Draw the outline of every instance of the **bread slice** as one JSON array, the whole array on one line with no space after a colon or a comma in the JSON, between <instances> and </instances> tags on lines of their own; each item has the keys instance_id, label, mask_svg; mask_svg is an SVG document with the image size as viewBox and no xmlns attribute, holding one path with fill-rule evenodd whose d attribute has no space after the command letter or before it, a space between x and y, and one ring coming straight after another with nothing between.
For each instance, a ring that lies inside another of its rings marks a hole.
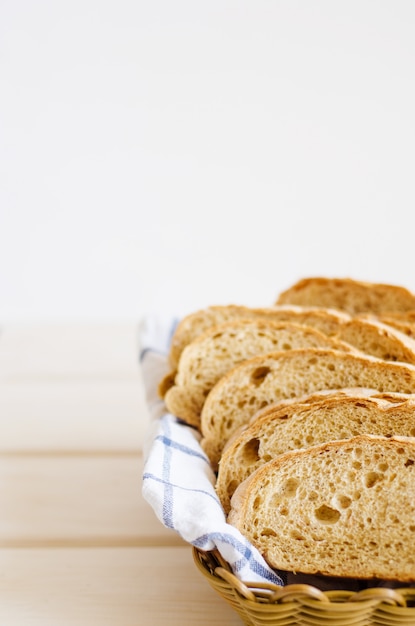
<instances>
[{"instance_id":1,"label":"bread slice","mask_svg":"<svg viewBox=\"0 0 415 626\"><path fill-rule=\"evenodd\" d=\"M267 320L254 319L250 320L235 320L210 328L185 347L181 356L177 373L174 378L174 384L163 394L167 409L176 416L193 425L199 426L202 407L211 389L226 372L240 362L253 356L268 352L307 347L318 347L349 351L354 349L347 344L331 338L314 328L288 322L277 323ZM160 384L166 386L166 379Z\"/></svg>"},{"instance_id":2,"label":"bread slice","mask_svg":"<svg viewBox=\"0 0 415 626\"><path fill-rule=\"evenodd\" d=\"M402 333L414 339L415 339L415 321L397 317L391 313L389 314L379 315L378 318L380 322L385 324L398 330Z\"/></svg>"},{"instance_id":3,"label":"bread slice","mask_svg":"<svg viewBox=\"0 0 415 626\"><path fill-rule=\"evenodd\" d=\"M368 354L385 360L400 361L415 364L415 339L410 337L399 330L374 318L357 317L346 320L339 325L338 331L334 335L335 338L348 343L354 346L359 350Z\"/></svg>"},{"instance_id":4,"label":"bread slice","mask_svg":"<svg viewBox=\"0 0 415 626\"><path fill-rule=\"evenodd\" d=\"M415 439L399 437L389 438L362 435L346 440L329 442L302 450L287 453L261 467L239 486L233 497L228 522L238 528L262 554L272 568L293 572L364 579L375 578L407 582L415 580L415 553L413 548L415 531Z\"/></svg>"},{"instance_id":5,"label":"bread slice","mask_svg":"<svg viewBox=\"0 0 415 626\"><path fill-rule=\"evenodd\" d=\"M341 310L353 315L363 312L371 312L375 314L385 313L391 311L399 311L403 312L415 309L415 295L404 287L393 285L360 281L347 278L310 277L302 279L280 294L276 301L276 305L289 304L307 306L329 307Z\"/></svg>"},{"instance_id":6,"label":"bread slice","mask_svg":"<svg viewBox=\"0 0 415 626\"><path fill-rule=\"evenodd\" d=\"M340 322L350 319L347 314L338 311L315 307L281 306L276 306L265 308L254 308L238 305L217 305L196 311L183 318L177 326L172 338L169 355L169 362L172 370L176 370L184 347L190 343L203 332L214 326L237 319L262 319L277 322L283 322L288 321L313 327L330 336L336 333Z\"/></svg>"},{"instance_id":7,"label":"bread slice","mask_svg":"<svg viewBox=\"0 0 415 626\"><path fill-rule=\"evenodd\" d=\"M293 405L308 405L319 402L329 398L347 397L351 396L356 397L371 397L386 401L392 404L400 404L415 396L415 394L402 393L398 392L380 392L374 388L356 387L343 387L345 388L326 389L320 390L307 394L287 399L280 400L272 404L268 404L259 410L250 418L249 422L238 428L239 432L245 429L257 419L264 418L270 414L272 414L281 408ZM237 430L230 438L237 436ZM228 440L226 445L230 444Z\"/></svg>"},{"instance_id":8,"label":"bread slice","mask_svg":"<svg viewBox=\"0 0 415 626\"><path fill-rule=\"evenodd\" d=\"M412 310L398 311L388 311L385 315L394 320L409 323L415 324L415 309L410 309Z\"/></svg>"},{"instance_id":9,"label":"bread slice","mask_svg":"<svg viewBox=\"0 0 415 626\"><path fill-rule=\"evenodd\" d=\"M308 348L275 352L251 358L238 365L221 378L211 391L204 404L201 415L202 445L210 459L214 468L216 468L226 441L241 425L246 424L260 408L283 399L304 395L320 390L347 387L364 387L376 389L381 392L415 393L415 365L385 361L369 356L331 350Z\"/></svg>"},{"instance_id":10,"label":"bread slice","mask_svg":"<svg viewBox=\"0 0 415 626\"><path fill-rule=\"evenodd\" d=\"M306 448L332 440L344 439L363 434L370 434L386 436L398 435L415 437L415 395L410 395L398 404L372 396L365 396L358 392L348 395L329 395L307 405L300 401L275 410L257 418L234 435L225 447L220 461L216 487L217 492L226 513L230 511L230 500L237 487L257 469L265 463L288 451L302 448Z\"/></svg>"},{"instance_id":11,"label":"bread slice","mask_svg":"<svg viewBox=\"0 0 415 626\"><path fill-rule=\"evenodd\" d=\"M372 315L353 318L347 313L328 308L306 307L291 305L283 305L259 309L233 305L216 306L197 311L184 318L178 325L172 338L169 356L171 371L160 384L159 389L160 396L163 397L169 388L173 385L179 361L184 348L202 333L214 326L234 320L261 319L274 322L290 322L313 327L327 335L348 342L360 350L380 358L415 363L415 323L405 322L393 315L377 318Z\"/></svg>"}]
</instances>

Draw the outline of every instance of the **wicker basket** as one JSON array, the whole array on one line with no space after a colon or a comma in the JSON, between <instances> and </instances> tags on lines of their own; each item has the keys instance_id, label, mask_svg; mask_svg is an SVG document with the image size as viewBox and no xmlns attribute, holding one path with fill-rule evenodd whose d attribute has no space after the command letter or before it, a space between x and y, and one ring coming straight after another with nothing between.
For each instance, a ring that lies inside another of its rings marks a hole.
<instances>
[{"instance_id":1,"label":"wicker basket","mask_svg":"<svg viewBox=\"0 0 415 626\"><path fill-rule=\"evenodd\" d=\"M310 585L293 584L282 587L273 584L243 583L234 576L229 566L217 551L205 552L193 547L193 555L196 566L215 591L234 608L247 626L319 626L323 625L340 626L392 626L415 625L415 588L404 587L396 589L378 587L356 592L340 590L324 592Z\"/></svg>"}]
</instances>

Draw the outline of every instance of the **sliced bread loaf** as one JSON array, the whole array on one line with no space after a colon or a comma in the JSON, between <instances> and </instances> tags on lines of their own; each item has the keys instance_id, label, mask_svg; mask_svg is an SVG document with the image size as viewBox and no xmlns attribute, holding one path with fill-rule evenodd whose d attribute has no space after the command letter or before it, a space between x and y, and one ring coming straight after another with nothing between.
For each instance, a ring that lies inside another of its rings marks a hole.
<instances>
[{"instance_id":1,"label":"sliced bread loaf","mask_svg":"<svg viewBox=\"0 0 415 626\"><path fill-rule=\"evenodd\" d=\"M277 323L290 322L313 327L327 335L347 342L364 352L380 358L415 363L415 325L401 320L393 316L389 317L377 318L372 315L353 318L345 312L325 308L282 305L269 308L257 309L233 305L217 306L198 311L184 318L178 325L172 338L169 356L171 371L160 384L159 391L161 398L173 384L181 354L186 346L208 329L226 322L237 320L259 319Z\"/></svg>"},{"instance_id":2,"label":"sliced bread loaf","mask_svg":"<svg viewBox=\"0 0 415 626\"><path fill-rule=\"evenodd\" d=\"M397 404L375 397L366 397L359 392L354 392L353 395L329 395L307 405L300 402L277 408L272 412L258 417L232 437L224 449L219 465L216 489L226 514L230 509L230 500L237 487L257 469L265 463L288 451L303 448L333 440L350 438L362 434L370 434L387 436L398 435L415 437L415 395L406 396L407 399Z\"/></svg>"},{"instance_id":3,"label":"sliced bread loaf","mask_svg":"<svg viewBox=\"0 0 415 626\"><path fill-rule=\"evenodd\" d=\"M257 419L264 418L269 414L273 414L277 410L286 406L294 405L309 405L316 402L320 402L328 398L350 396L357 397L374 397L395 404L400 404L415 397L415 394L402 393L398 392L380 392L374 388L354 387L343 387L345 388L325 389L316 391L302 396L298 396L288 399L284 399L272 404L269 404L260 409L250 418L249 422L237 429L241 431L246 428ZM237 435L235 432L230 439Z\"/></svg>"},{"instance_id":4,"label":"sliced bread loaf","mask_svg":"<svg viewBox=\"0 0 415 626\"><path fill-rule=\"evenodd\" d=\"M413 549L415 529L415 438L387 438L362 435L351 439L326 443L303 450L289 452L262 466L238 487L232 499L232 508L227 520L240 530L262 554L271 567L281 570L342 577L392 579L407 582L415 580L415 554Z\"/></svg>"},{"instance_id":5,"label":"sliced bread loaf","mask_svg":"<svg viewBox=\"0 0 415 626\"><path fill-rule=\"evenodd\" d=\"M330 350L308 348L275 352L251 358L234 367L218 381L211 391L205 402L201 414L202 445L209 457L215 469L226 441L241 425L246 424L257 411L263 407L283 399L299 396L325 389L335 389L345 387L367 387L383 392L415 393L415 365L391 362L364 355Z\"/></svg>"},{"instance_id":6,"label":"sliced bread loaf","mask_svg":"<svg viewBox=\"0 0 415 626\"><path fill-rule=\"evenodd\" d=\"M160 385L164 387L164 397L167 408L170 412L192 425L199 426L202 407L211 389L226 372L242 361L256 355L268 352L308 347L317 347L348 351L353 351L352 347L345 343L331 338L314 328L289 322L280 323L259 319L235 320L211 328L200 335L183 350L175 377L172 385L168 389L165 378Z\"/></svg>"},{"instance_id":7,"label":"sliced bread loaf","mask_svg":"<svg viewBox=\"0 0 415 626\"><path fill-rule=\"evenodd\" d=\"M237 305L218 305L199 310L188 315L181 320L177 326L172 338L169 356L169 360L172 371L177 368L181 354L184 348L203 332L214 326L237 319L262 319L277 322L283 322L287 321L313 327L330 336L337 332L339 323L349 319L348 315L339 311L314 307L302 307L286 305L263 308L253 308Z\"/></svg>"},{"instance_id":8,"label":"sliced bread loaf","mask_svg":"<svg viewBox=\"0 0 415 626\"><path fill-rule=\"evenodd\" d=\"M385 360L400 361L415 364L415 340L402 332L396 328L372 318L356 317L345 321L339 324L338 331L334 334L335 338L348 343L354 346L359 350L371 355Z\"/></svg>"},{"instance_id":9,"label":"sliced bread loaf","mask_svg":"<svg viewBox=\"0 0 415 626\"><path fill-rule=\"evenodd\" d=\"M389 311L409 311L415 309L415 295L404 287L393 285L360 281L346 278L310 277L302 279L280 294L276 301L276 305L289 304L304 306L330 307L347 312L352 315L364 312L371 312L376 314L385 313Z\"/></svg>"}]
</instances>

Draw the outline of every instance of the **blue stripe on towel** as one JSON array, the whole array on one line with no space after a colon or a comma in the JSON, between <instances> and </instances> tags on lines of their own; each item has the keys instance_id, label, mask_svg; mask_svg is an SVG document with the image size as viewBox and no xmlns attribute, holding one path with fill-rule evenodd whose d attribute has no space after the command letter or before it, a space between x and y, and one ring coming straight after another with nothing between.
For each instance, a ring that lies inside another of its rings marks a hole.
<instances>
[{"instance_id":1,"label":"blue stripe on towel","mask_svg":"<svg viewBox=\"0 0 415 626\"><path fill-rule=\"evenodd\" d=\"M169 414L162 400L157 399L157 384L168 366L168 346L177 325L177 320L172 324L161 327L150 320L143 325L141 359L148 406L152 419L157 420L158 425L142 477L146 487L144 493L165 526L178 532L190 543L201 549L209 550L217 548L239 579L252 582L266 581L279 585L286 584L266 563L258 551L241 534L237 529L227 524L222 506L214 488L214 475L207 456L200 445L200 433L193 427Z\"/></svg>"},{"instance_id":2,"label":"blue stripe on towel","mask_svg":"<svg viewBox=\"0 0 415 626\"><path fill-rule=\"evenodd\" d=\"M179 443L171 439L164 435L159 435L154 439L163 443L164 445L169 446L184 453L185 454L199 458L209 464L210 463L206 455L198 452L189 447Z\"/></svg>"},{"instance_id":3,"label":"blue stripe on towel","mask_svg":"<svg viewBox=\"0 0 415 626\"><path fill-rule=\"evenodd\" d=\"M163 521L168 528L173 528L173 488L170 482L170 474L172 454L172 448L168 446L163 446L164 451L162 465L162 476L164 484L163 511ZM167 435L170 435L170 428L167 420L163 420L163 425Z\"/></svg>"},{"instance_id":4,"label":"blue stripe on towel","mask_svg":"<svg viewBox=\"0 0 415 626\"><path fill-rule=\"evenodd\" d=\"M161 484L165 485L167 484L175 489L183 491L197 493L202 494L210 498L221 507L222 506L217 496L205 490L185 487L181 485L169 482L168 484L162 479L151 473L143 473L143 480L149 479L160 483Z\"/></svg>"},{"instance_id":5,"label":"blue stripe on towel","mask_svg":"<svg viewBox=\"0 0 415 626\"><path fill-rule=\"evenodd\" d=\"M284 585L283 581L276 573L260 564L254 557L252 551L248 545L240 541L231 534L221 532L219 533L212 532L202 536L192 541L193 545L202 549L211 541L218 545L223 544L230 545L237 552L243 556L231 564L235 574L240 572L247 567L254 573L263 577L273 583L279 585Z\"/></svg>"}]
</instances>

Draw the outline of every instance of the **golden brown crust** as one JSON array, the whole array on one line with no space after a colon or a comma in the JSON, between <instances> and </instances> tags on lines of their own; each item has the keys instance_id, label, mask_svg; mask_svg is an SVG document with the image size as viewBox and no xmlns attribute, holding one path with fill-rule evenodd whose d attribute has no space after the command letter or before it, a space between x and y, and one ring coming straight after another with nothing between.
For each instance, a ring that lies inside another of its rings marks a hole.
<instances>
[{"instance_id":1,"label":"golden brown crust","mask_svg":"<svg viewBox=\"0 0 415 626\"><path fill-rule=\"evenodd\" d=\"M404 287L390 284L365 282L347 278L309 277L300 280L284 291L280 293L276 301L276 305L287 304L294 304L304 306L316 306L337 308L352 315L364 312L369 312L377 314L393 311L410 311L415 309L415 295Z\"/></svg>"},{"instance_id":2,"label":"golden brown crust","mask_svg":"<svg viewBox=\"0 0 415 626\"><path fill-rule=\"evenodd\" d=\"M336 333L339 323L349 318L348 314L337 311L315 307L281 306L276 306L257 308L231 304L232 305L217 305L196 311L188 315L180 321L173 334L169 356L170 365L173 370L177 368L181 354L184 348L201 334L213 326L237 319L262 319L276 322L289 321L311 326L330 336Z\"/></svg>"},{"instance_id":3,"label":"golden brown crust","mask_svg":"<svg viewBox=\"0 0 415 626\"><path fill-rule=\"evenodd\" d=\"M353 391L349 390L337 390L324 397L311 396L312 400L308 405L301 400L277 407L259 415L230 440L223 451L220 461L216 489L225 511L229 513L230 499L237 486L263 464L289 450L308 447L334 439L341 439L361 434L392 435L415 436L415 395L399 395L400 402L391 402L369 394L369 390Z\"/></svg>"},{"instance_id":4,"label":"golden brown crust","mask_svg":"<svg viewBox=\"0 0 415 626\"><path fill-rule=\"evenodd\" d=\"M209 328L186 346L181 355L175 376L162 380L161 391L165 390L164 399L168 410L178 417L195 425L200 424L200 416L205 400L212 389L224 374L239 363L255 355L278 350L287 350L303 347L318 347L335 349L350 352L356 351L353 347L339 339L329 337L315 328L291 322L278 322L260 318L256 319L237 319Z\"/></svg>"},{"instance_id":5,"label":"golden brown crust","mask_svg":"<svg viewBox=\"0 0 415 626\"><path fill-rule=\"evenodd\" d=\"M212 464L216 470L225 443L240 426L247 423L259 409L283 399L304 395L325 389L334 389L353 386L373 388L381 392L392 392L415 393L415 365L383 361L372 356L328 350L311 348L300 350L291 350L263 355L247 360L227 373L214 387L205 402L201 415L202 446L206 450L215 451L214 456L209 456Z\"/></svg>"},{"instance_id":6,"label":"golden brown crust","mask_svg":"<svg viewBox=\"0 0 415 626\"><path fill-rule=\"evenodd\" d=\"M264 465L251 475L235 492L228 522L238 528L264 556L271 567L278 569L331 576L390 579L406 582L415 580L415 561L412 551L415 513L415 439L400 437L387 438L363 435L347 440L327 442L307 449L286 453Z\"/></svg>"},{"instance_id":7,"label":"golden brown crust","mask_svg":"<svg viewBox=\"0 0 415 626\"><path fill-rule=\"evenodd\" d=\"M174 386L175 378L177 373L176 371L172 371L165 376L163 377L158 386L158 393L161 398L164 398L167 392L170 388Z\"/></svg>"}]
</instances>

